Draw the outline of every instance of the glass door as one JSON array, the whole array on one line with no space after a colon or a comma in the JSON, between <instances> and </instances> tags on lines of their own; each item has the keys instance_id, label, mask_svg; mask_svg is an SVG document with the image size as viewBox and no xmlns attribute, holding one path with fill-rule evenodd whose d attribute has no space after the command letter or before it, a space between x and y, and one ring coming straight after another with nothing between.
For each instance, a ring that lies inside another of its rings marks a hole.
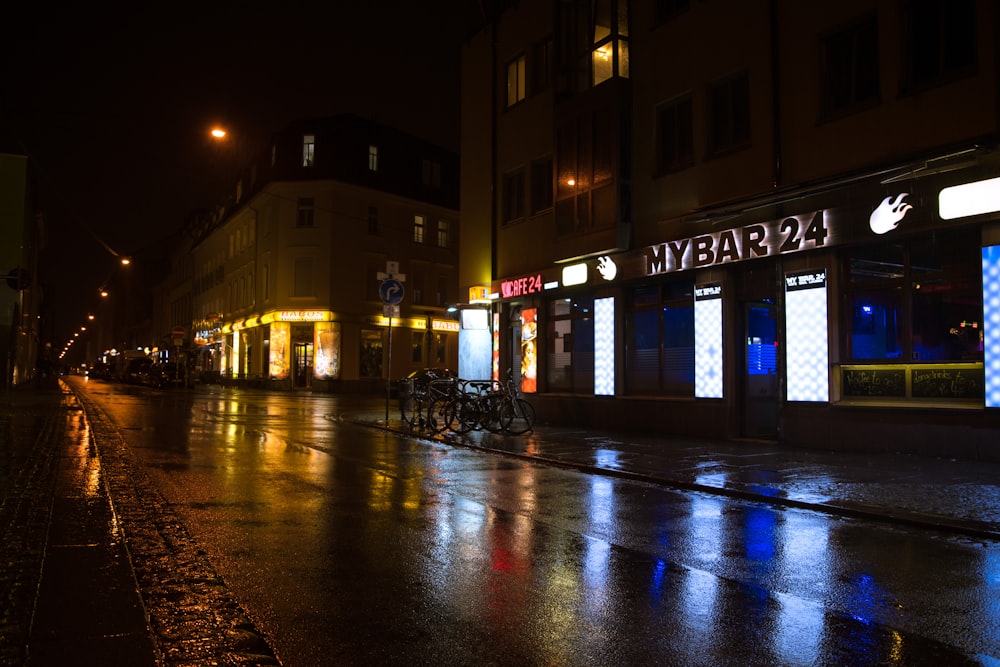
<instances>
[{"instance_id":1,"label":"glass door","mask_svg":"<svg viewBox=\"0 0 1000 667\"><path fill-rule=\"evenodd\" d=\"M748 437L777 437L778 400L778 345L776 307L768 301L744 302L743 389L743 436Z\"/></svg>"}]
</instances>

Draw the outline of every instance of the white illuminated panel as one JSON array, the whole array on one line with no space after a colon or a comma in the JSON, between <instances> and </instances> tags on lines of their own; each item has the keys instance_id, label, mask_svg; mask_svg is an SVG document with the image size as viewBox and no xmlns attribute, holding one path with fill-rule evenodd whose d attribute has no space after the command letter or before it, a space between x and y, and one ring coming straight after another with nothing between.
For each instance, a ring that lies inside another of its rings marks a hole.
<instances>
[{"instance_id":1,"label":"white illuminated panel","mask_svg":"<svg viewBox=\"0 0 1000 667\"><path fill-rule=\"evenodd\" d=\"M828 306L827 301L826 270L821 269L802 273L785 274L785 320L787 401L827 402L829 398Z\"/></svg>"},{"instance_id":2,"label":"white illuminated panel","mask_svg":"<svg viewBox=\"0 0 1000 667\"><path fill-rule=\"evenodd\" d=\"M1000 407L1000 246L991 246L982 248L982 269L984 320L983 343L984 349L985 407Z\"/></svg>"},{"instance_id":3,"label":"white illuminated panel","mask_svg":"<svg viewBox=\"0 0 1000 667\"><path fill-rule=\"evenodd\" d=\"M567 266L562 269L562 281L564 286L572 286L586 283L588 275L586 263L581 263Z\"/></svg>"},{"instance_id":4,"label":"white illuminated panel","mask_svg":"<svg viewBox=\"0 0 1000 667\"><path fill-rule=\"evenodd\" d=\"M595 395L614 395L615 387L615 347L614 324L614 297L595 299L594 339L595 363Z\"/></svg>"},{"instance_id":5,"label":"white illuminated panel","mask_svg":"<svg viewBox=\"0 0 1000 667\"><path fill-rule=\"evenodd\" d=\"M699 398L723 398L723 365L722 344L723 340L722 311L722 287L718 284L695 287L695 396Z\"/></svg>"},{"instance_id":6,"label":"white illuminated panel","mask_svg":"<svg viewBox=\"0 0 1000 667\"><path fill-rule=\"evenodd\" d=\"M948 220L1000 211L1000 177L986 180L968 183L943 189L939 194L939 214L942 219Z\"/></svg>"}]
</instances>

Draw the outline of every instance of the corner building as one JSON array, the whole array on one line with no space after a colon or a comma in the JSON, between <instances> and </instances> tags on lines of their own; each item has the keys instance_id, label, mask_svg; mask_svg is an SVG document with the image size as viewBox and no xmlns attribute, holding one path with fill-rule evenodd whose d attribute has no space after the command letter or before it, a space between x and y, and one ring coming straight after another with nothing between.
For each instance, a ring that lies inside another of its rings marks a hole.
<instances>
[{"instance_id":1,"label":"corner building","mask_svg":"<svg viewBox=\"0 0 1000 667\"><path fill-rule=\"evenodd\" d=\"M507 3L469 43L463 56L462 151L463 262L459 289L489 280L493 301L494 373L512 369L543 420L585 426L640 429L669 435L773 440L796 447L893 451L1000 460L1000 184L995 3L982 0L897 0L806 3L789 0L605 0L592 2Z\"/></svg>"},{"instance_id":2,"label":"corner building","mask_svg":"<svg viewBox=\"0 0 1000 667\"><path fill-rule=\"evenodd\" d=\"M428 366L456 367L458 351L458 323L446 315L457 289L458 213L458 155L394 129L350 114L295 123L274 136L268 151L241 175L232 200L200 231L193 247L192 328L199 372L205 377L275 389L310 389L322 391L376 391L413 370ZM389 277L400 282L390 307L380 295L380 286Z\"/></svg>"}]
</instances>

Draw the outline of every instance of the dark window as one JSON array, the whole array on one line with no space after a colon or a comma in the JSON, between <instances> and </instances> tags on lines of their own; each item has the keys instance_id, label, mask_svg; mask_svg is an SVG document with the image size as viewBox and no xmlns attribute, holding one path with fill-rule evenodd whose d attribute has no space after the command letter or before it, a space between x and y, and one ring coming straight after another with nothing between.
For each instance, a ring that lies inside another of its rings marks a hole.
<instances>
[{"instance_id":1,"label":"dark window","mask_svg":"<svg viewBox=\"0 0 1000 667\"><path fill-rule=\"evenodd\" d=\"M658 108L656 120L657 124L656 133L658 144L658 171L663 172L672 171L692 166L694 162L692 100L690 94L662 105Z\"/></svg>"},{"instance_id":2,"label":"dark window","mask_svg":"<svg viewBox=\"0 0 1000 667\"><path fill-rule=\"evenodd\" d=\"M982 331L982 282L979 262L980 246L978 233L965 231L925 237L905 242L867 246L853 251L847 256L845 269L848 275L847 307L850 359L857 361L867 360L913 362L981 361L983 357L980 335Z\"/></svg>"},{"instance_id":3,"label":"dark window","mask_svg":"<svg viewBox=\"0 0 1000 667\"><path fill-rule=\"evenodd\" d=\"M553 44L552 38L549 38L535 44L532 50L530 62L531 73L530 94L536 94L545 91L550 87L551 83Z\"/></svg>"},{"instance_id":4,"label":"dark window","mask_svg":"<svg viewBox=\"0 0 1000 667\"><path fill-rule=\"evenodd\" d=\"M547 380L549 389L585 393L594 393L594 343L593 298L588 296L572 299L560 299L550 302L549 309L548 352L546 356L547 366Z\"/></svg>"},{"instance_id":5,"label":"dark window","mask_svg":"<svg viewBox=\"0 0 1000 667\"><path fill-rule=\"evenodd\" d=\"M369 235L379 235L379 212L377 207L373 206L368 206L368 217L367 226Z\"/></svg>"},{"instance_id":6,"label":"dark window","mask_svg":"<svg viewBox=\"0 0 1000 667\"><path fill-rule=\"evenodd\" d=\"M506 73L506 106L511 107L522 101L526 98L526 60L524 55L522 54L507 64Z\"/></svg>"},{"instance_id":7,"label":"dark window","mask_svg":"<svg viewBox=\"0 0 1000 667\"><path fill-rule=\"evenodd\" d=\"M549 157L533 162L531 169L531 213L534 214L544 210L551 209L553 205L553 161L551 155Z\"/></svg>"},{"instance_id":8,"label":"dark window","mask_svg":"<svg viewBox=\"0 0 1000 667\"><path fill-rule=\"evenodd\" d=\"M750 122L749 77L745 72L714 84L709 88L709 153L713 155L748 147L750 143Z\"/></svg>"},{"instance_id":9,"label":"dark window","mask_svg":"<svg viewBox=\"0 0 1000 667\"><path fill-rule=\"evenodd\" d=\"M296 223L298 227L313 227L315 222L314 218L315 214L314 199L310 198L299 198L298 202L297 219Z\"/></svg>"},{"instance_id":10,"label":"dark window","mask_svg":"<svg viewBox=\"0 0 1000 667\"><path fill-rule=\"evenodd\" d=\"M862 21L830 34L822 42L822 108L825 115L879 101L880 91L877 20L872 16Z\"/></svg>"},{"instance_id":11,"label":"dark window","mask_svg":"<svg viewBox=\"0 0 1000 667\"><path fill-rule=\"evenodd\" d=\"M524 172L522 168L505 175L503 181L503 216L502 220L504 224L524 218L525 193Z\"/></svg>"},{"instance_id":12,"label":"dark window","mask_svg":"<svg viewBox=\"0 0 1000 667\"><path fill-rule=\"evenodd\" d=\"M439 162L426 159L422 161L422 182L424 186L439 189L441 186L441 166Z\"/></svg>"},{"instance_id":13,"label":"dark window","mask_svg":"<svg viewBox=\"0 0 1000 667\"><path fill-rule=\"evenodd\" d=\"M975 0L910 0L904 4L904 86L909 88L931 85L976 71L977 58Z\"/></svg>"},{"instance_id":14,"label":"dark window","mask_svg":"<svg viewBox=\"0 0 1000 667\"><path fill-rule=\"evenodd\" d=\"M627 340L626 345L626 392L633 394L659 394L685 396L694 396L694 308L691 284L685 281L680 282L641 286L634 289L631 295L630 311L626 317Z\"/></svg>"}]
</instances>

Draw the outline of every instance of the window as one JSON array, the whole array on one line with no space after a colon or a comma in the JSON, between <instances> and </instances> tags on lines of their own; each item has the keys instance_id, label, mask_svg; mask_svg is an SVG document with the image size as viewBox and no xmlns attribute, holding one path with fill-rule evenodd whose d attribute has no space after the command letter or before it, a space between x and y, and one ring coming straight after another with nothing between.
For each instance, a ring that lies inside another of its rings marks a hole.
<instances>
[{"instance_id":1,"label":"window","mask_svg":"<svg viewBox=\"0 0 1000 667\"><path fill-rule=\"evenodd\" d=\"M448 290L448 277L444 275L439 275L437 280L436 305L439 306L445 306L448 302L449 297Z\"/></svg>"},{"instance_id":2,"label":"window","mask_svg":"<svg viewBox=\"0 0 1000 667\"><path fill-rule=\"evenodd\" d=\"M411 334L411 361L415 364L423 364L424 360L425 338L425 331L413 331Z\"/></svg>"},{"instance_id":3,"label":"window","mask_svg":"<svg viewBox=\"0 0 1000 667\"><path fill-rule=\"evenodd\" d=\"M981 361L982 276L979 263L980 247L978 233L973 230L859 248L847 255L845 269L848 279L846 316L851 319L847 327L850 359L857 361L895 361L908 362Z\"/></svg>"},{"instance_id":4,"label":"window","mask_svg":"<svg viewBox=\"0 0 1000 667\"><path fill-rule=\"evenodd\" d=\"M427 159L422 160L422 182L425 187L429 187L437 189L441 188L441 166L439 162Z\"/></svg>"},{"instance_id":5,"label":"window","mask_svg":"<svg viewBox=\"0 0 1000 667\"><path fill-rule=\"evenodd\" d=\"M302 167L310 167L314 166L315 154L315 135L307 134L303 136L303 148Z\"/></svg>"},{"instance_id":6,"label":"window","mask_svg":"<svg viewBox=\"0 0 1000 667\"><path fill-rule=\"evenodd\" d=\"M880 93L877 20L875 16L870 16L854 24L827 35L823 40L821 62L822 98L822 110L828 114L878 101Z\"/></svg>"},{"instance_id":7,"label":"window","mask_svg":"<svg viewBox=\"0 0 1000 667\"><path fill-rule=\"evenodd\" d=\"M369 171L374 172L378 172L378 147L374 145L369 145L368 160L368 167Z\"/></svg>"},{"instance_id":8,"label":"window","mask_svg":"<svg viewBox=\"0 0 1000 667\"><path fill-rule=\"evenodd\" d=\"M531 56L531 81L530 90L533 95L547 90L551 84L552 61L553 41L551 37L533 45Z\"/></svg>"},{"instance_id":9,"label":"window","mask_svg":"<svg viewBox=\"0 0 1000 667\"><path fill-rule=\"evenodd\" d=\"M592 32L593 37L591 55L591 85L595 86L613 77L627 78L629 74L628 35L628 0L596 0L594 4Z\"/></svg>"},{"instance_id":10,"label":"window","mask_svg":"<svg viewBox=\"0 0 1000 667\"><path fill-rule=\"evenodd\" d=\"M908 0L903 7L904 20L903 55L905 88L911 88L934 84L975 71L977 60L976 18L975 0Z\"/></svg>"},{"instance_id":11,"label":"window","mask_svg":"<svg viewBox=\"0 0 1000 667\"><path fill-rule=\"evenodd\" d=\"M413 271L411 280L412 298L412 303L417 304L424 304L424 287L426 278L424 271Z\"/></svg>"},{"instance_id":12,"label":"window","mask_svg":"<svg viewBox=\"0 0 1000 667\"><path fill-rule=\"evenodd\" d=\"M525 194L524 189L524 169L519 169L504 175L503 179L502 222L506 224L524 217Z\"/></svg>"},{"instance_id":13,"label":"window","mask_svg":"<svg viewBox=\"0 0 1000 667\"><path fill-rule=\"evenodd\" d=\"M694 164L692 99L690 93L660 106L656 111L657 160L659 172L669 172L689 167Z\"/></svg>"},{"instance_id":14,"label":"window","mask_svg":"<svg viewBox=\"0 0 1000 667\"><path fill-rule=\"evenodd\" d=\"M314 296L313 289L313 260L309 257L304 258L296 258L294 265L294 275L293 292L292 296Z\"/></svg>"},{"instance_id":15,"label":"window","mask_svg":"<svg viewBox=\"0 0 1000 667\"><path fill-rule=\"evenodd\" d=\"M366 378L384 378L383 367L384 348L383 343L383 335L380 329L362 329L360 345L360 359L359 376Z\"/></svg>"},{"instance_id":16,"label":"window","mask_svg":"<svg viewBox=\"0 0 1000 667\"><path fill-rule=\"evenodd\" d=\"M573 299L557 299L549 303L549 318L547 368L547 382L550 390L583 393L592 393L594 388L594 338L593 297L582 297Z\"/></svg>"},{"instance_id":17,"label":"window","mask_svg":"<svg viewBox=\"0 0 1000 667\"><path fill-rule=\"evenodd\" d=\"M437 238L436 242L438 247L444 248L448 248L450 243L449 230L449 223L445 220L439 220L437 224Z\"/></svg>"},{"instance_id":18,"label":"window","mask_svg":"<svg viewBox=\"0 0 1000 667\"><path fill-rule=\"evenodd\" d=\"M745 72L712 85L709 90L709 153L713 155L748 147L750 143L749 75Z\"/></svg>"},{"instance_id":19,"label":"window","mask_svg":"<svg viewBox=\"0 0 1000 667\"><path fill-rule=\"evenodd\" d=\"M298 198L298 204L296 224L299 227L313 227L315 211L314 206L314 198Z\"/></svg>"},{"instance_id":20,"label":"window","mask_svg":"<svg viewBox=\"0 0 1000 667\"><path fill-rule=\"evenodd\" d=\"M526 63L524 54L509 62L507 66L506 87L506 106L509 108L524 100L526 96Z\"/></svg>"},{"instance_id":21,"label":"window","mask_svg":"<svg viewBox=\"0 0 1000 667\"><path fill-rule=\"evenodd\" d=\"M373 206L368 206L368 217L367 224L368 234L375 236L379 235L379 212L377 207Z\"/></svg>"},{"instance_id":22,"label":"window","mask_svg":"<svg viewBox=\"0 0 1000 667\"><path fill-rule=\"evenodd\" d=\"M549 156L531 163L531 213L535 214L552 208L554 195L553 186L553 158Z\"/></svg>"},{"instance_id":23,"label":"window","mask_svg":"<svg viewBox=\"0 0 1000 667\"><path fill-rule=\"evenodd\" d=\"M657 394L683 396L694 396L695 354L693 285L685 281L639 286L630 293L630 311L626 317L626 391L631 394Z\"/></svg>"},{"instance_id":24,"label":"window","mask_svg":"<svg viewBox=\"0 0 1000 667\"><path fill-rule=\"evenodd\" d=\"M423 243L425 238L426 220L426 216L420 215L414 215L413 240L416 243Z\"/></svg>"}]
</instances>

